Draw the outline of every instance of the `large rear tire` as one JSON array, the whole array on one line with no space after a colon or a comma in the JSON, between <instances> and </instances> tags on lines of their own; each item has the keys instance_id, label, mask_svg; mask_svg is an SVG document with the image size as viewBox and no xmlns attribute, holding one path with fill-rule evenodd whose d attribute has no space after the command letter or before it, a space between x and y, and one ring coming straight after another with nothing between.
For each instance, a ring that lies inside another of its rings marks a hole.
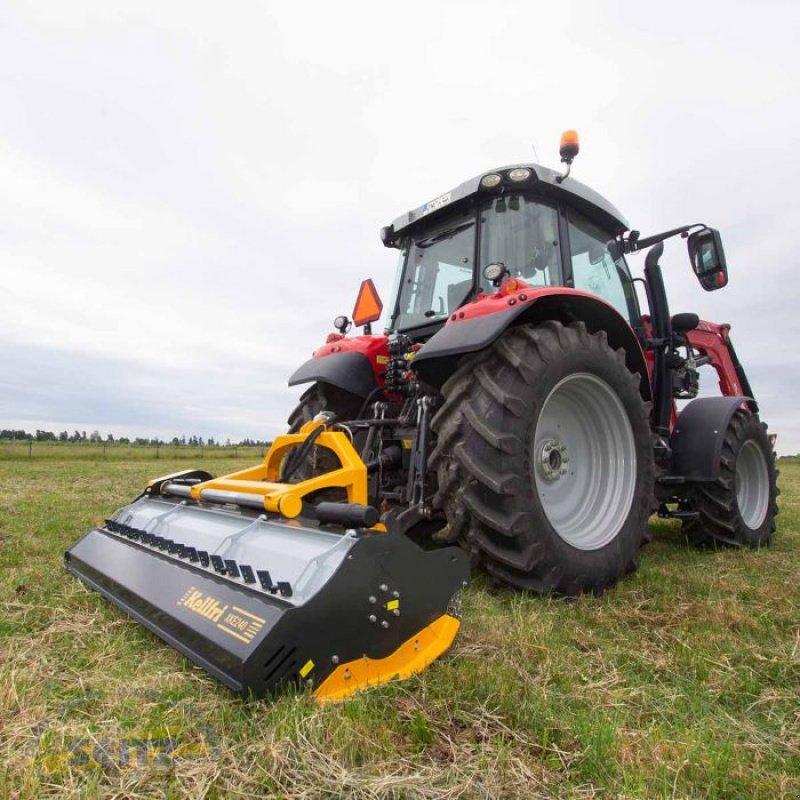
<instances>
[{"instance_id":1,"label":"large rear tire","mask_svg":"<svg viewBox=\"0 0 800 800\"><path fill-rule=\"evenodd\" d=\"M767 426L751 413L739 409L733 416L725 433L721 450L719 475L714 482L696 484L693 489L694 509L699 512L699 518L684 523L684 532L689 542L699 546L761 547L769 544L776 528L775 519L778 512L777 499L778 493L775 454L767 434Z\"/></svg>"},{"instance_id":2,"label":"large rear tire","mask_svg":"<svg viewBox=\"0 0 800 800\"><path fill-rule=\"evenodd\" d=\"M466 360L443 387L444 404L432 422L438 437L432 458L440 486L435 501L448 518L447 539L470 551L475 566L482 566L495 580L521 589L574 596L586 591L600 593L637 567L640 548L646 537L654 479L654 469L648 405L641 399L638 376L627 370L624 350L612 351L603 332L589 334L582 322L565 326L551 320L537 327L525 325L510 329L486 351Z\"/></svg>"}]
</instances>

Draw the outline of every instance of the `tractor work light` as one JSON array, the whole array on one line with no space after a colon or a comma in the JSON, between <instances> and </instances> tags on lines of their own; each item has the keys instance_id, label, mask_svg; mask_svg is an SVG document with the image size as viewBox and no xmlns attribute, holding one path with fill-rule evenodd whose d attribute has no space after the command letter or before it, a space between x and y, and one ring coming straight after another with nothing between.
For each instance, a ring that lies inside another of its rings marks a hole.
<instances>
[{"instance_id":1,"label":"tractor work light","mask_svg":"<svg viewBox=\"0 0 800 800\"><path fill-rule=\"evenodd\" d=\"M500 262L495 263L491 263L484 268L483 274L485 279L491 282L495 285L499 285L500 280L503 278L507 271L504 263Z\"/></svg>"},{"instance_id":2,"label":"tractor work light","mask_svg":"<svg viewBox=\"0 0 800 800\"><path fill-rule=\"evenodd\" d=\"M529 179L531 175L531 170L527 168L516 168L511 170L508 174L509 179L514 182L521 182L525 181Z\"/></svg>"},{"instance_id":3,"label":"tractor work light","mask_svg":"<svg viewBox=\"0 0 800 800\"><path fill-rule=\"evenodd\" d=\"M479 184L484 188L494 188L498 186L502 181L501 175L494 173L483 176Z\"/></svg>"}]
</instances>

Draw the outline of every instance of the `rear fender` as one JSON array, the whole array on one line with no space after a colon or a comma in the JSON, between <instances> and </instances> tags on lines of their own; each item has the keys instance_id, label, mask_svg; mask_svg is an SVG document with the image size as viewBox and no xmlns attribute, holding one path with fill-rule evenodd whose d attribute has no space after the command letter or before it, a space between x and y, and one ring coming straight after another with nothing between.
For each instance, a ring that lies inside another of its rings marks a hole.
<instances>
[{"instance_id":1,"label":"rear fender","mask_svg":"<svg viewBox=\"0 0 800 800\"><path fill-rule=\"evenodd\" d=\"M694 481L706 482L715 480L719 474L722 444L730 421L736 411L741 408L747 408L754 413L758 411L756 402L751 398L743 396L698 398L690 402L681 412L670 438L672 453L673 474Z\"/></svg>"},{"instance_id":2,"label":"rear fender","mask_svg":"<svg viewBox=\"0 0 800 800\"><path fill-rule=\"evenodd\" d=\"M356 352L343 352L310 359L298 368L290 378L287 385L292 386L315 382L327 383L361 397L367 397L378 385L370 361L364 354Z\"/></svg>"},{"instance_id":3,"label":"rear fender","mask_svg":"<svg viewBox=\"0 0 800 800\"><path fill-rule=\"evenodd\" d=\"M511 297L489 296L464 307L450 317L446 325L423 346L412 362L413 367L423 380L439 389L455 370L461 356L482 351L493 343L511 326L522 324L538 324L547 320L555 320L565 324L577 321L583 322L591 333L605 330L611 349L624 349L629 370L640 375L640 391L645 402L652 399L650 380L643 351L635 333L628 322L616 309L595 296L565 287L555 287L544 289L524 288Z\"/></svg>"},{"instance_id":4,"label":"rear fender","mask_svg":"<svg viewBox=\"0 0 800 800\"><path fill-rule=\"evenodd\" d=\"M365 335L346 337L339 334L330 334L327 342L313 352L313 358L302 365L290 378L289 386L315 382L327 383L361 397L366 397L377 387L382 385L388 358L388 337L384 335Z\"/></svg>"}]
</instances>

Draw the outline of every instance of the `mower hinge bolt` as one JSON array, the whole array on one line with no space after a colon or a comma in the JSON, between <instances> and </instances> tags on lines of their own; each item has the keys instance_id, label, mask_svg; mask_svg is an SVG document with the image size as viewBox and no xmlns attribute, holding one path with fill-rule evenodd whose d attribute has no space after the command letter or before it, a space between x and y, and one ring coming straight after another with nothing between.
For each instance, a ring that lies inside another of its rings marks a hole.
<instances>
[{"instance_id":1,"label":"mower hinge bolt","mask_svg":"<svg viewBox=\"0 0 800 800\"><path fill-rule=\"evenodd\" d=\"M340 660L338 656L339 655L333 655L331 658L331 662L334 664L338 664Z\"/></svg>"},{"instance_id":2,"label":"mower hinge bolt","mask_svg":"<svg viewBox=\"0 0 800 800\"><path fill-rule=\"evenodd\" d=\"M387 592L388 590L388 585L384 584L379 585L379 589L383 592Z\"/></svg>"},{"instance_id":3,"label":"mower hinge bolt","mask_svg":"<svg viewBox=\"0 0 800 800\"><path fill-rule=\"evenodd\" d=\"M392 593L393 597L398 598L400 597L400 595L399 591L395 590Z\"/></svg>"},{"instance_id":4,"label":"mower hinge bolt","mask_svg":"<svg viewBox=\"0 0 800 800\"><path fill-rule=\"evenodd\" d=\"M377 618L375 614L369 616L369 620L371 623L375 623L377 622Z\"/></svg>"},{"instance_id":5,"label":"mower hinge bolt","mask_svg":"<svg viewBox=\"0 0 800 800\"><path fill-rule=\"evenodd\" d=\"M377 600L375 596L370 596L369 599L369 603L372 604L376 604Z\"/></svg>"},{"instance_id":6,"label":"mower hinge bolt","mask_svg":"<svg viewBox=\"0 0 800 800\"><path fill-rule=\"evenodd\" d=\"M389 625L388 621L384 620L381 623L381 627L385 629L389 629Z\"/></svg>"},{"instance_id":7,"label":"mower hinge bolt","mask_svg":"<svg viewBox=\"0 0 800 800\"><path fill-rule=\"evenodd\" d=\"M395 608L393 611L394 616L400 616L400 609Z\"/></svg>"}]
</instances>

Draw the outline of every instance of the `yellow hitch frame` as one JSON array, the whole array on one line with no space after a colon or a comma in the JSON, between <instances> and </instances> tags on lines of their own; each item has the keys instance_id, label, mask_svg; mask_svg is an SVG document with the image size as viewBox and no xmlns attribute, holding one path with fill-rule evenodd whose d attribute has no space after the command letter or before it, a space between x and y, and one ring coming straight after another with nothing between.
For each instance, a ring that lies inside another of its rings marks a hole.
<instances>
[{"instance_id":1,"label":"yellow hitch frame","mask_svg":"<svg viewBox=\"0 0 800 800\"><path fill-rule=\"evenodd\" d=\"M294 484L279 482L282 464L292 449L303 444L310 435L326 423L321 420L312 420L303 425L299 432L276 437L261 464L191 486L190 494L194 500L201 501L204 492L210 490L259 496L263 499L264 511L280 514L287 518L295 518L300 514L304 497L323 489L334 488L344 489L349 503L367 505L368 499L366 466L344 432L324 430L318 435L314 444L331 450L340 462L339 468ZM150 486L165 481L161 478L151 482Z\"/></svg>"}]
</instances>

